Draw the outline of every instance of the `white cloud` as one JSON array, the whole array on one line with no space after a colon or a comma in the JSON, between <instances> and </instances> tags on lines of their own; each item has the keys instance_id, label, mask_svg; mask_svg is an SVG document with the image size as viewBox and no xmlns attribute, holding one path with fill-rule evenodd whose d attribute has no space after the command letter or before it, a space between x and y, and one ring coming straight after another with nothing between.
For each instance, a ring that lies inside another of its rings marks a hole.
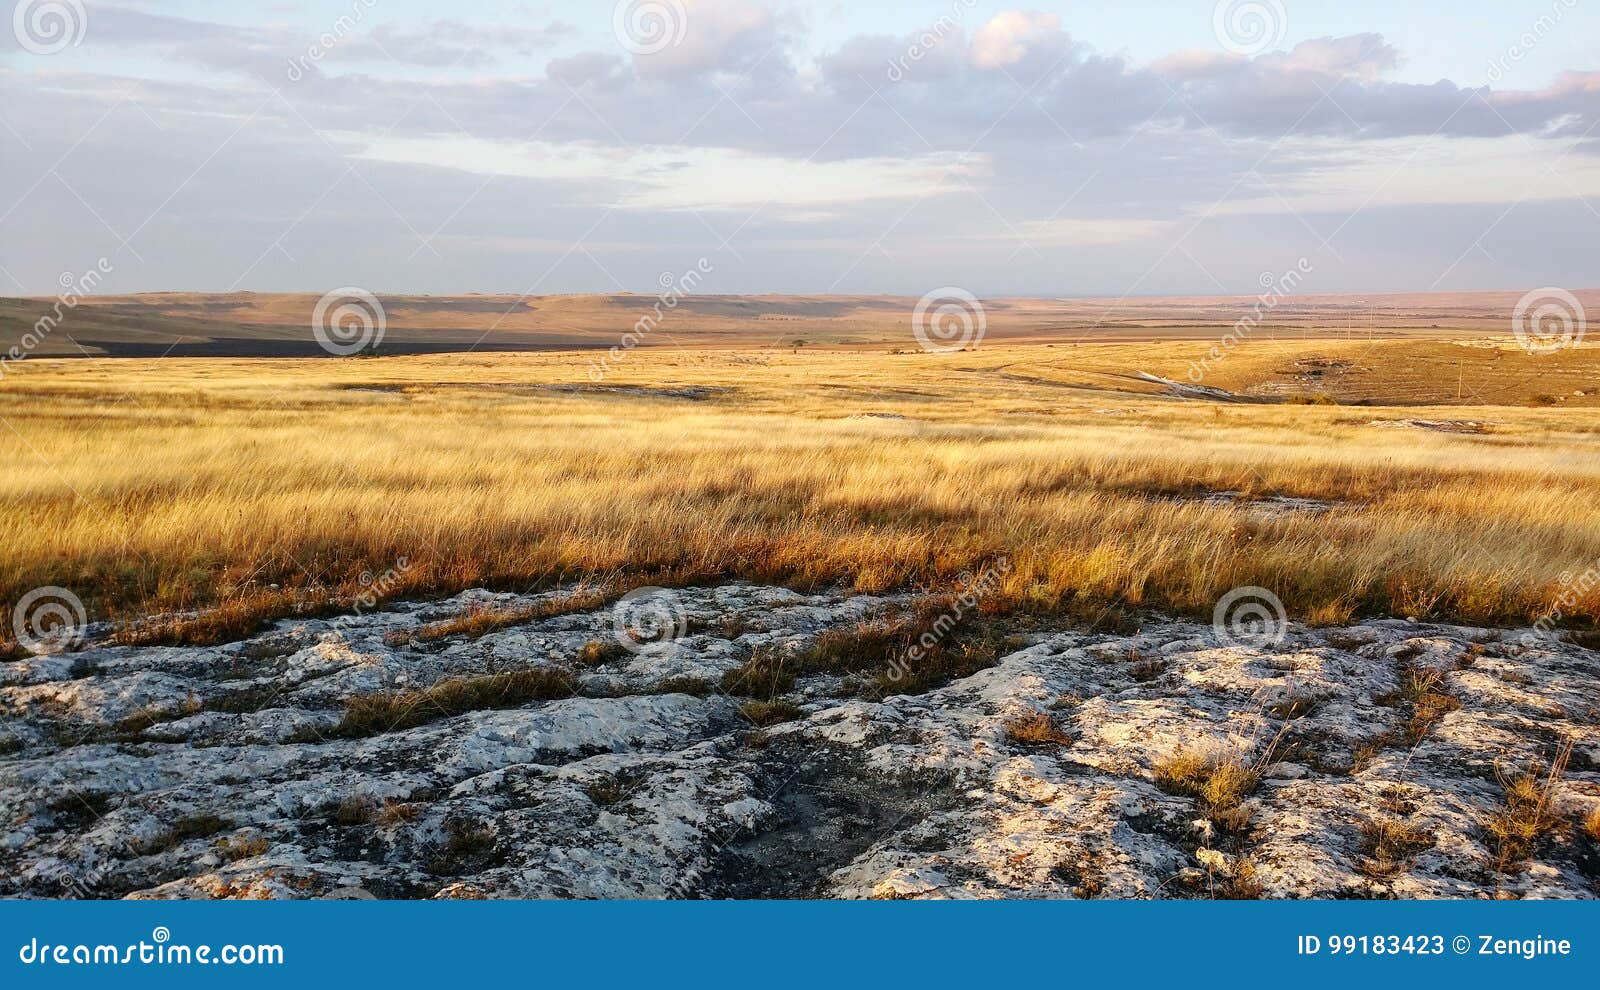
<instances>
[{"instance_id":1,"label":"white cloud","mask_svg":"<svg viewBox=\"0 0 1600 990\"><path fill-rule=\"evenodd\" d=\"M1067 43L1058 15L1013 10L999 13L976 31L973 36L970 52L972 63L980 69L1007 69L1022 62L1035 51L1059 52Z\"/></svg>"},{"instance_id":2,"label":"white cloud","mask_svg":"<svg viewBox=\"0 0 1600 990\"><path fill-rule=\"evenodd\" d=\"M652 2L648 0L626 0L620 10L627 12L650 11L658 20L654 25L644 24L644 29L665 31L671 42L661 46L649 45L647 52L634 55L634 63L642 74L657 76L684 76L715 70L732 70L756 62L777 43L775 20L772 13L764 5L746 0L676 0L672 2Z\"/></svg>"},{"instance_id":3,"label":"white cloud","mask_svg":"<svg viewBox=\"0 0 1600 990\"><path fill-rule=\"evenodd\" d=\"M1533 138L1396 138L1364 142L1358 146L1331 139L1296 139L1284 142L1276 154L1281 160L1310 162L1304 170L1280 177L1246 179L1238 194L1216 207L1217 215L1280 214L1288 207L1296 212L1350 214L1358 210L1415 205L1461 205L1538 202L1600 197L1600 158L1572 152L1573 140Z\"/></svg>"},{"instance_id":4,"label":"white cloud","mask_svg":"<svg viewBox=\"0 0 1600 990\"><path fill-rule=\"evenodd\" d=\"M615 187L618 207L651 210L708 210L773 206L815 208L873 201L923 197L960 188L960 180L982 178L989 171L986 157L936 153L913 157L868 157L827 161L787 158L725 149L682 147L623 149L597 144L510 143L457 137L385 137L367 142L357 159L446 168L477 174L545 180L610 183ZM827 215L824 211L808 214L813 219Z\"/></svg>"}]
</instances>

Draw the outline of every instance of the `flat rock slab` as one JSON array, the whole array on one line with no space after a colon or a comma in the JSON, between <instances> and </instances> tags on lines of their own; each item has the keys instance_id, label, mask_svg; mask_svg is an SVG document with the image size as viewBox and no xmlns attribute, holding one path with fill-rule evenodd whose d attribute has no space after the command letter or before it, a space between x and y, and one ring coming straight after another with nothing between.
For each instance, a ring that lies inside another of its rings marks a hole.
<instances>
[{"instance_id":1,"label":"flat rock slab","mask_svg":"<svg viewBox=\"0 0 1600 990\"><path fill-rule=\"evenodd\" d=\"M577 897L1118 898L1219 896L1248 863L1259 897L1591 897L1600 892L1600 851L1580 823L1600 805L1600 655L1550 636L1387 620L1324 630L1292 626L1283 642L1257 646L1226 641L1207 624L1154 621L1132 636L1034 625L994 667L922 694L879 697L844 690L838 677L802 678L790 695L799 718L758 728L719 690L674 691L676 684L712 685L760 648L791 649L907 604L909 599L732 586L674 591L686 634L643 655L613 651L600 663L578 661L587 643L614 643L611 607L535 620L480 636L408 642L406 632L475 607L531 606L549 598L476 592L325 621L286 621L247 641L212 647L110 647L0 664L0 816L0 897ZM581 687L576 696L454 715L355 739L334 731L352 698L539 666L573 670ZM1554 794L1559 824L1518 864L1498 863L1482 823L1504 804L1504 780L1551 759L1570 739L1571 761ZM1223 837L1195 799L1159 787L1157 766L1184 749L1244 761L1261 780L1241 805L1248 824ZM1458 703L1412 745L1402 681L1408 670L1438 671L1440 688ZM1398 861L1374 862L1372 836L1398 825L1419 840ZM1060 731L1046 742L1025 742L1008 727L1043 712Z\"/></svg>"}]
</instances>

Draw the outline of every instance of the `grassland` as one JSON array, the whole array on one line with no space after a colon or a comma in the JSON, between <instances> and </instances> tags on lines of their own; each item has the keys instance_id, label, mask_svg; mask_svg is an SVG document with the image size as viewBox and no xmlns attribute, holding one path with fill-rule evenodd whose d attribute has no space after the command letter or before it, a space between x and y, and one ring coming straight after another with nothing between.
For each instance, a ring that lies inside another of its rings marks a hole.
<instances>
[{"instance_id":1,"label":"grassland","mask_svg":"<svg viewBox=\"0 0 1600 990\"><path fill-rule=\"evenodd\" d=\"M1600 348L1580 347L1538 358L1508 342L1329 339L1250 341L1209 370L1205 383L1262 401L1230 403L1174 399L1137 372L1183 380L1210 342L998 344L946 356L861 348L654 348L627 353L597 386L588 375L592 351L336 359L21 360L0 380L0 603L43 584L70 587L102 618L223 605L247 621L305 606L328 607L376 586L387 596L443 592L479 585L519 589L569 580L664 583L743 578L798 586L943 587L1004 557L1009 564L987 607L1122 609L1154 607L1207 615L1219 595L1240 584L1271 588L1297 617L1323 623L1376 613L1527 623L1558 607L1569 624L1600 618L1600 590L1574 591L1571 580L1600 559ZM1310 508L1274 505L1282 497L1317 500Z\"/></svg>"}]
</instances>

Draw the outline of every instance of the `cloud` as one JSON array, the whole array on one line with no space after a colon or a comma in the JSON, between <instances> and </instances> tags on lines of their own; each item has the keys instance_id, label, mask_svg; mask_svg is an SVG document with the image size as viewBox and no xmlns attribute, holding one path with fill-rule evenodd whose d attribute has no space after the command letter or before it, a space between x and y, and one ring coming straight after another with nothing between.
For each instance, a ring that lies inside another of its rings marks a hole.
<instances>
[{"instance_id":1,"label":"cloud","mask_svg":"<svg viewBox=\"0 0 1600 990\"><path fill-rule=\"evenodd\" d=\"M971 61L978 69L993 70L1010 69L1030 59L1059 57L1069 44L1058 15L1013 10L1001 12L974 32L970 50Z\"/></svg>"},{"instance_id":2,"label":"cloud","mask_svg":"<svg viewBox=\"0 0 1600 990\"><path fill-rule=\"evenodd\" d=\"M617 25L635 44L634 62L642 76L667 77L691 76L714 71L733 72L756 65L781 44L775 16L764 5L746 0L624 0L617 9L622 20Z\"/></svg>"},{"instance_id":3,"label":"cloud","mask_svg":"<svg viewBox=\"0 0 1600 990\"><path fill-rule=\"evenodd\" d=\"M1540 89L1515 91L1396 81L1404 54L1375 32L1313 39L1253 59L1216 50L1179 52L1148 62L1096 50L1050 14L1013 10L970 24L951 14L919 27L844 38L818 53L792 19L746 0L685 0L682 40L648 55L612 43L609 5L595 45L555 24L502 28L467 20L403 24L373 18L352 27L294 83L283 70L315 38L280 23L239 26L97 5L84 59L0 59L0 173L22 199L0 223L0 266L45 285L131 234L149 269L126 257L118 272L171 286L309 285L341 266L368 265L393 288L521 288L529 266L551 270L549 289L614 288L642 272L682 267L682 253L732 247L751 265L736 288L905 289L970 277L1014 290L1123 291L1132 273L1151 272L1139 291L1214 290L1213 278L1253 280L1259 253L1303 255L1336 230L1382 249L1390 271L1428 282L1470 246L1424 239L1416 209L1499 222L1494 235L1538 239L1531 225L1594 217L1579 197L1599 203L1600 72L1565 72ZM1571 236L1539 257L1556 274L1597 262L1594 238ZM558 249L581 243L610 275ZM354 239L373 248L360 261L337 247ZM1209 272L1195 284L1191 260L1172 246L1181 243Z\"/></svg>"}]
</instances>

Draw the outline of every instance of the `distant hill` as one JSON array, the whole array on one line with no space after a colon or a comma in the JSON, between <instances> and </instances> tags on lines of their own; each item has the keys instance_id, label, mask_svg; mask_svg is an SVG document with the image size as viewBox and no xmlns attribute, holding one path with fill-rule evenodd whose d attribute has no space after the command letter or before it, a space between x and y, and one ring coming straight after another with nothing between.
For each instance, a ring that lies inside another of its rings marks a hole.
<instances>
[{"instance_id":1,"label":"distant hill","mask_svg":"<svg viewBox=\"0 0 1600 990\"><path fill-rule=\"evenodd\" d=\"M689 295L668 306L653 295L514 296L510 295L384 295L379 298L385 314L384 354L611 348L644 320L637 347L692 343L698 346L771 347L812 346L917 347L911 331L916 298L887 296L793 295ZM984 299L987 340L1024 338L1044 341L1193 339L1217 336L1260 308L1262 316L1253 336L1351 335L1356 336L1510 335L1512 312L1523 292L1288 295L1269 307L1256 296L1105 299ZM34 356L324 356L311 328L319 294L151 293L120 296L90 296L68 310L28 353ZM0 353L18 345L58 303L51 298L0 298ZM1574 292L1589 313L1600 313L1600 289Z\"/></svg>"}]
</instances>

